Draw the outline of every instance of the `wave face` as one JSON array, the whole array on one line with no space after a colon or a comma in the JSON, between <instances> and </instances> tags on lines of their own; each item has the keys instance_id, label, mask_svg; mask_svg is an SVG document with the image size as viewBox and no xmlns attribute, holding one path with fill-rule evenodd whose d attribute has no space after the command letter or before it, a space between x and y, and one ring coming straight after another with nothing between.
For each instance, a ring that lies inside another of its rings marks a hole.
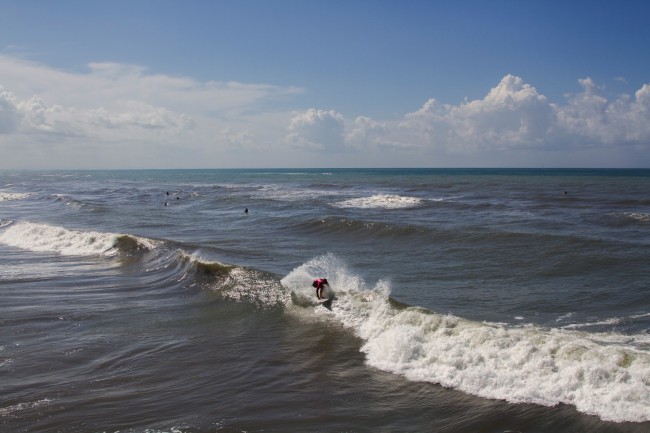
<instances>
[{"instance_id":1,"label":"wave face","mask_svg":"<svg viewBox=\"0 0 650 433\"><path fill-rule=\"evenodd\" d=\"M180 249L175 249L172 243L124 234L71 230L61 227L38 223L18 222L11 225L0 234L0 243L36 252L45 252L71 256L100 256L124 258L152 254L145 259L144 266L153 268L170 267L177 269L179 280L190 280L190 285L209 289L230 300L252 303L262 308L283 307L289 299L289 294L271 277L264 273L243 267L224 264L220 262L208 260Z\"/></svg>"},{"instance_id":2,"label":"wave face","mask_svg":"<svg viewBox=\"0 0 650 433\"><path fill-rule=\"evenodd\" d=\"M581 411L611 421L650 421L650 357L647 352L650 347L650 338L646 335L595 334L567 329L547 329L531 325L516 327L470 321L456 316L439 314L420 307L400 304L390 298L390 283L381 280L371 286L348 269L344 262L332 254L318 257L296 268L280 281L259 271L208 260L179 250L169 250L165 260L174 260L181 280L191 280L190 284L211 290L232 301L249 303L264 308L302 309L301 314L316 315L324 320L333 320L351 331L363 340L362 350L369 366L404 376L409 380L435 383L485 398L501 399L514 403L531 403L543 405L571 404ZM162 242L123 234L77 231L44 224L20 222L9 225L0 235L0 242L32 251L84 256L108 256L142 254L169 247ZM310 283L317 276L328 277L337 297L330 311L320 307L314 299Z\"/></svg>"},{"instance_id":3,"label":"wave face","mask_svg":"<svg viewBox=\"0 0 650 433\"><path fill-rule=\"evenodd\" d=\"M399 304L390 298L390 284L383 280L371 286L349 271L344 263L333 255L325 255L300 266L282 279L282 283L297 295L299 305L304 305L313 297L308 284L314 276L326 276L337 294L331 310L317 309L318 313L341 324L363 340L361 350L366 356L367 364L378 369L402 375L410 380L435 383L485 398L505 400L512 403L532 403L552 407L560 403L573 405L582 412L615 422L630 421L642 422L650 420L650 354L650 339L647 334L626 336L613 333L593 334L568 330L548 329L530 325L516 327L470 321L456 316L435 313L426 309Z\"/></svg>"}]
</instances>

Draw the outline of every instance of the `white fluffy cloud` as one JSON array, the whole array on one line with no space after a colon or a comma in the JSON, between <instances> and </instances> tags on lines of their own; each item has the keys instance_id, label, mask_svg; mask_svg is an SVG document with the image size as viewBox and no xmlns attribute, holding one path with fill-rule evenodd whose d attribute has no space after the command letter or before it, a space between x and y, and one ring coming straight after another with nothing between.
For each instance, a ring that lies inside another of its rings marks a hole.
<instances>
[{"instance_id":1,"label":"white fluffy cloud","mask_svg":"<svg viewBox=\"0 0 650 433\"><path fill-rule=\"evenodd\" d=\"M353 146L361 148L363 147L382 146L383 140L389 131L385 123L379 122L365 116L360 116L355 119L346 136L346 142Z\"/></svg>"},{"instance_id":2,"label":"white fluffy cloud","mask_svg":"<svg viewBox=\"0 0 650 433\"><path fill-rule=\"evenodd\" d=\"M569 165L650 165L650 84L645 84L632 95L609 96L589 78L579 80L582 91L567 95L563 102L551 102L521 77L507 75L482 98L445 105L431 98L418 110L394 119L373 119L363 114L349 119L337 110L312 108L295 111L286 111L287 98L302 93L300 88L218 81L201 82L187 77L148 73L147 68L111 63L92 63L84 72L68 72L0 55L0 168L25 167L126 167L140 167L301 166L325 160L330 165L353 166L446 165L539 165L539 158L552 155L547 165Z\"/></svg>"},{"instance_id":3,"label":"white fluffy cloud","mask_svg":"<svg viewBox=\"0 0 650 433\"><path fill-rule=\"evenodd\" d=\"M295 113L294 117L290 121L288 128L289 133L287 137L287 142L296 147L316 151L342 151L344 146L344 120L342 115L333 110L324 110L310 109L304 112Z\"/></svg>"},{"instance_id":4,"label":"white fluffy cloud","mask_svg":"<svg viewBox=\"0 0 650 433\"><path fill-rule=\"evenodd\" d=\"M102 107L85 109L81 109L74 107L63 107L59 105L48 105L42 98L35 96L27 100L15 102L13 108L15 114L19 121L17 131L27 134L52 134L104 139L119 139L128 134L133 138L145 139L163 134L173 135L192 128L194 124L193 120L183 113L175 113L163 107L155 107L140 101L129 100L122 103L120 108L108 109Z\"/></svg>"},{"instance_id":5,"label":"white fluffy cloud","mask_svg":"<svg viewBox=\"0 0 650 433\"><path fill-rule=\"evenodd\" d=\"M526 83L519 77L508 75L482 99L465 102L459 105L443 105L432 99L416 112L407 114L398 127L409 134L414 144L421 146L439 147L451 152L498 151L502 150L532 148L538 149L551 148L624 146L631 144L647 147L650 143L650 86L646 84L633 97L622 95L613 101L607 100L590 78L578 80L584 91L568 97L566 105L552 104L533 87Z\"/></svg>"},{"instance_id":6,"label":"white fluffy cloud","mask_svg":"<svg viewBox=\"0 0 650 433\"><path fill-rule=\"evenodd\" d=\"M8 134L14 132L20 120L20 117L18 113L14 96L6 91L0 86L0 134Z\"/></svg>"},{"instance_id":7,"label":"white fluffy cloud","mask_svg":"<svg viewBox=\"0 0 650 433\"><path fill-rule=\"evenodd\" d=\"M405 114L399 121L378 121L362 115L352 121L345 119L339 112L311 109L297 114L292 118L288 129L290 142L315 151L350 151L364 149L369 152L385 153L391 157L420 154L429 158L429 164L439 161L434 155L462 155L470 159L497 161L507 160L513 152L531 152L526 165L534 165L541 152L564 152L571 155L596 149L604 154L629 147L642 151L650 148L650 85L643 85L633 97L623 94L610 101L589 78L579 80L583 92L567 96L566 104L554 104L520 77L507 74L484 98L463 102L457 105L442 104L431 98L417 111ZM608 161L604 159L593 164L606 165Z\"/></svg>"},{"instance_id":8,"label":"white fluffy cloud","mask_svg":"<svg viewBox=\"0 0 650 433\"><path fill-rule=\"evenodd\" d=\"M579 80L584 92L570 97L569 104L563 107L556 107L558 127L565 135L567 139L572 138L582 143L610 145L640 145L647 146L650 142L650 85L645 84L635 94L633 98L625 94L613 101L609 101L590 78Z\"/></svg>"}]
</instances>

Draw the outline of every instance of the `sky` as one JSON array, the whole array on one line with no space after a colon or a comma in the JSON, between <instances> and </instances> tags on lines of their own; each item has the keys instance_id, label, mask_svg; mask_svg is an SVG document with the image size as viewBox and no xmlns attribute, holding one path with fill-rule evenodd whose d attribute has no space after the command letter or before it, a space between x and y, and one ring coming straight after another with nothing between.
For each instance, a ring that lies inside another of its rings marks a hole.
<instances>
[{"instance_id":1,"label":"sky","mask_svg":"<svg viewBox=\"0 0 650 433\"><path fill-rule=\"evenodd\" d=\"M93 1L0 0L0 169L249 168L354 167L587 167L650 168L650 1L495 0L488 1L352 0L129 0Z\"/></svg>"}]
</instances>

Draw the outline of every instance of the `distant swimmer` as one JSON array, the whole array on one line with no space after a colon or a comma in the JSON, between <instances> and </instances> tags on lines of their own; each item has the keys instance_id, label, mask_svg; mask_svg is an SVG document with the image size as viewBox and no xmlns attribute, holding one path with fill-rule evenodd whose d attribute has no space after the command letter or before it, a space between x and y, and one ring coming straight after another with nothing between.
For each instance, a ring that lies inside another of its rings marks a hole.
<instances>
[{"instance_id":1,"label":"distant swimmer","mask_svg":"<svg viewBox=\"0 0 650 433\"><path fill-rule=\"evenodd\" d=\"M248 208L245 208L244 213L247 214L248 214L249 211Z\"/></svg>"},{"instance_id":2,"label":"distant swimmer","mask_svg":"<svg viewBox=\"0 0 650 433\"><path fill-rule=\"evenodd\" d=\"M325 299L323 295L323 290L326 288L330 289L329 288L329 284L326 278L318 278L318 279L313 280L312 287L316 288L316 293L318 300Z\"/></svg>"}]
</instances>

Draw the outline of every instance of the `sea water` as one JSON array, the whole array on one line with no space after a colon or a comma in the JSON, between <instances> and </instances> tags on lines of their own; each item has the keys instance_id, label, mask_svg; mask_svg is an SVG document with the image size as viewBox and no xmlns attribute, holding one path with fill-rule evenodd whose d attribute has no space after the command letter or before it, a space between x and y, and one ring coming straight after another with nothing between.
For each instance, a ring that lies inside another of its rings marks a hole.
<instances>
[{"instance_id":1,"label":"sea water","mask_svg":"<svg viewBox=\"0 0 650 433\"><path fill-rule=\"evenodd\" d=\"M3 431L58 432L372 431L527 432L650 432L650 170L380 169L276 170L0 171L0 426ZM330 309L318 304L311 281L326 277L337 296Z\"/></svg>"}]
</instances>

